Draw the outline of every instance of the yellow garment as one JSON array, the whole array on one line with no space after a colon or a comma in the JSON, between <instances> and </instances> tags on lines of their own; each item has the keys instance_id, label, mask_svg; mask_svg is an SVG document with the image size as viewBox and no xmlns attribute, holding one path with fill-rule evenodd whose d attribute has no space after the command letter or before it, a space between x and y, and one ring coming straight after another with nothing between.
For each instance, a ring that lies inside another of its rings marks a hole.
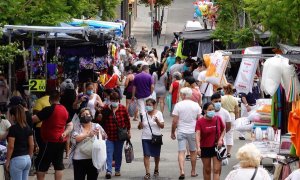
<instances>
[{"instance_id":1,"label":"yellow garment","mask_svg":"<svg viewBox=\"0 0 300 180\"><path fill-rule=\"evenodd\" d=\"M49 97L47 94L46 96L44 96L40 98L37 100L36 99L35 106L34 105L33 110L38 111L40 111L44 108L50 106ZM38 122L40 123L37 123L36 127L40 128L42 124L42 122Z\"/></svg>"},{"instance_id":2,"label":"yellow garment","mask_svg":"<svg viewBox=\"0 0 300 180\"><path fill-rule=\"evenodd\" d=\"M263 105L263 107L258 109L257 112L260 113L260 112L263 113L271 113L272 107L271 105Z\"/></svg>"},{"instance_id":3,"label":"yellow garment","mask_svg":"<svg viewBox=\"0 0 300 180\"><path fill-rule=\"evenodd\" d=\"M115 57L116 51L117 49L115 45L113 44L111 47L112 57L116 58Z\"/></svg>"},{"instance_id":4,"label":"yellow garment","mask_svg":"<svg viewBox=\"0 0 300 180\"><path fill-rule=\"evenodd\" d=\"M233 113L235 112L235 107L238 106L238 103L236 99L231 95L224 95L226 96L222 96L221 103L222 103L222 107L228 111L228 112Z\"/></svg>"},{"instance_id":5,"label":"yellow garment","mask_svg":"<svg viewBox=\"0 0 300 180\"><path fill-rule=\"evenodd\" d=\"M99 77L99 82L103 85L106 83L108 79L107 74L101 74Z\"/></svg>"},{"instance_id":6,"label":"yellow garment","mask_svg":"<svg viewBox=\"0 0 300 180\"><path fill-rule=\"evenodd\" d=\"M178 44L177 50L176 53L176 57L180 57L182 59L186 59L187 57L188 56L184 56L182 53L183 43L182 39Z\"/></svg>"}]
</instances>

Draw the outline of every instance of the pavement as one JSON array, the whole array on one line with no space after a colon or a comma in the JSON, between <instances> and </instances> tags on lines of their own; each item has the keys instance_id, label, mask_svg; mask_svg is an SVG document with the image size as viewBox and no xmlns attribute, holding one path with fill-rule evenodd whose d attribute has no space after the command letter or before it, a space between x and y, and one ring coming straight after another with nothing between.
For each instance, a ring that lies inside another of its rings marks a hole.
<instances>
[{"instance_id":1,"label":"pavement","mask_svg":"<svg viewBox=\"0 0 300 180\"><path fill-rule=\"evenodd\" d=\"M159 44L153 46L158 49L158 54L160 54L164 46L170 44L173 38L173 32L182 30L186 21L191 19L193 16L193 9L192 2L195 0L174 0L174 4L165 8L165 15L163 25L162 35ZM165 180L179 179L179 169L177 159L177 141L173 141L170 137L172 120L166 107L164 113L165 127L162 131L164 144L162 148L160 166L160 177L156 179ZM141 141L141 132L137 128L138 122L132 120L132 138L131 140L134 147L135 160L131 163L126 163L123 157L123 161L121 169L121 177L112 177L112 179L123 180L143 179L145 172L143 161L143 153ZM150 50L151 47L150 39L151 37L151 20L147 13L150 11L149 7L145 7L142 5L138 5L138 17L134 24L132 31L138 42L137 49L141 51L141 46L147 45ZM234 165L238 163L235 157L238 148L250 141L243 141L237 140L237 136L235 134L235 144L232 150L232 156L229 160L229 164L222 167L221 180L225 179L226 175L231 171ZM186 180L203 179L202 172L203 165L200 159L197 162L196 170L199 176L195 178L190 177L190 173L191 169L189 161L186 161L185 166ZM65 169L63 179L66 180L73 180L73 169ZM49 169L46 180L50 180L54 179L53 174L53 169ZM151 172L154 172L154 163L152 159L151 164ZM98 179L104 179L104 172L100 174ZM30 177L29 180L35 180L37 177Z\"/></svg>"}]
</instances>

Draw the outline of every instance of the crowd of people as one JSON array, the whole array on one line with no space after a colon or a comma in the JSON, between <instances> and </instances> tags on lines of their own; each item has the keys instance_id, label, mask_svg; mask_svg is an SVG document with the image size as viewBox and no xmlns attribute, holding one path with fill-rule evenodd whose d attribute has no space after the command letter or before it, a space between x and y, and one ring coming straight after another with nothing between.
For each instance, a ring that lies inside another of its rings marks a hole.
<instances>
[{"instance_id":1,"label":"crowd of people","mask_svg":"<svg viewBox=\"0 0 300 180\"><path fill-rule=\"evenodd\" d=\"M144 180L159 176L159 167L162 142L161 131L164 127L164 113L168 109L172 119L171 139L178 141L178 148L179 179L185 179L185 160L191 160L191 177L197 177L196 166L197 159L201 158L203 165L203 176L205 180L210 180L212 175L214 180L220 179L222 159L217 157L226 145L227 151L224 157L230 158L232 146L234 145L233 136L234 120L240 116L238 103L233 86L229 84L223 87L216 87L205 81L205 65L200 58L188 58L184 60L175 56L175 48L164 47L160 60L154 47L149 52L147 47L143 47L138 55L121 45L119 51L124 51L119 59L110 64L98 74L98 80L79 83L66 79L56 91L40 93L33 105L28 106L29 98L25 92L8 100L9 91L4 76L0 76L0 91L4 93L0 98L1 120L0 136L1 144L7 146L7 156L6 167L9 171L13 180L26 180L31 166L35 167L38 180L43 180L50 166L53 165L55 172L54 176L56 180L62 179L64 166L63 161L64 157L69 158L74 170L74 180L81 180L86 179L93 180L98 179L99 169L94 167L91 152L87 149L93 141L93 137L100 134L106 144L106 179L112 179L114 166L114 176L121 176L122 152L125 141L131 141L131 118L128 111L132 111L132 121L139 121L138 128L141 132L141 145L143 149L145 172ZM236 170L228 175L227 179L239 179L245 173L250 174L249 167L256 169L259 165L257 158L259 153L254 156L249 152L247 146L239 150L238 159L241 160L242 170ZM246 107L246 112L251 110L251 105L255 105L255 98L245 94L242 98L242 102ZM269 179L264 169L259 168L257 174L264 179ZM150 172L150 157L154 157L155 166L153 176ZM32 165L31 158L37 152L37 157ZM126 101L125 105L121 103L123 96ZM122 92L120 86L124 83L124 91ZM166 102L167 96L170 96L170 101ZM135 104L138 108L132 108ZM248 165L243 161L249 161Z\"/></svg>"}]
</instances>

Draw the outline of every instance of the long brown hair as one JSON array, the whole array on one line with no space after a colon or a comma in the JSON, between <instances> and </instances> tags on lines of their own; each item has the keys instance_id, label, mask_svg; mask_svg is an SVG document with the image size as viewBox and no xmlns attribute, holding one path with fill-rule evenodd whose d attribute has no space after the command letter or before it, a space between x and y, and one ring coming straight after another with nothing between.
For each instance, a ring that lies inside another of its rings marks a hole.
<instances>
[{"instance_id":1,"label":"long brown hair","mask_svg":"<svg viewBox=\"0 0 300 180\"><path fill-rule=\"evenodd\" d=\"M27 126L26 117L25 111L22 105L15 105L17 106L13 106L12 109L11 107L9 111L10 115L14 115L15 119L15 122L19 124L22 128L25 128Z\"/></svg>"}]
</instances>

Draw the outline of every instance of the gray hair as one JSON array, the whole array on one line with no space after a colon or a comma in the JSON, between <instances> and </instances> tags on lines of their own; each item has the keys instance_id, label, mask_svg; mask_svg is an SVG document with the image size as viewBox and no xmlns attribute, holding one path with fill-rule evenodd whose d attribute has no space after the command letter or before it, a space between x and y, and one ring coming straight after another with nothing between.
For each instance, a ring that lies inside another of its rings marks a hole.
<instances>
[{"instance_id":1,"label":"gray hair","mask_svg":"<svg viewBox=\"0 0 300 180\"><path fill-rule=\"evenodd\" d=\"M188 98L191 98L192 96L192 89L188 87L185 87L181 89L180 92L180 93L185 95L187 99Z\"/></svg>"}]
</instances>

